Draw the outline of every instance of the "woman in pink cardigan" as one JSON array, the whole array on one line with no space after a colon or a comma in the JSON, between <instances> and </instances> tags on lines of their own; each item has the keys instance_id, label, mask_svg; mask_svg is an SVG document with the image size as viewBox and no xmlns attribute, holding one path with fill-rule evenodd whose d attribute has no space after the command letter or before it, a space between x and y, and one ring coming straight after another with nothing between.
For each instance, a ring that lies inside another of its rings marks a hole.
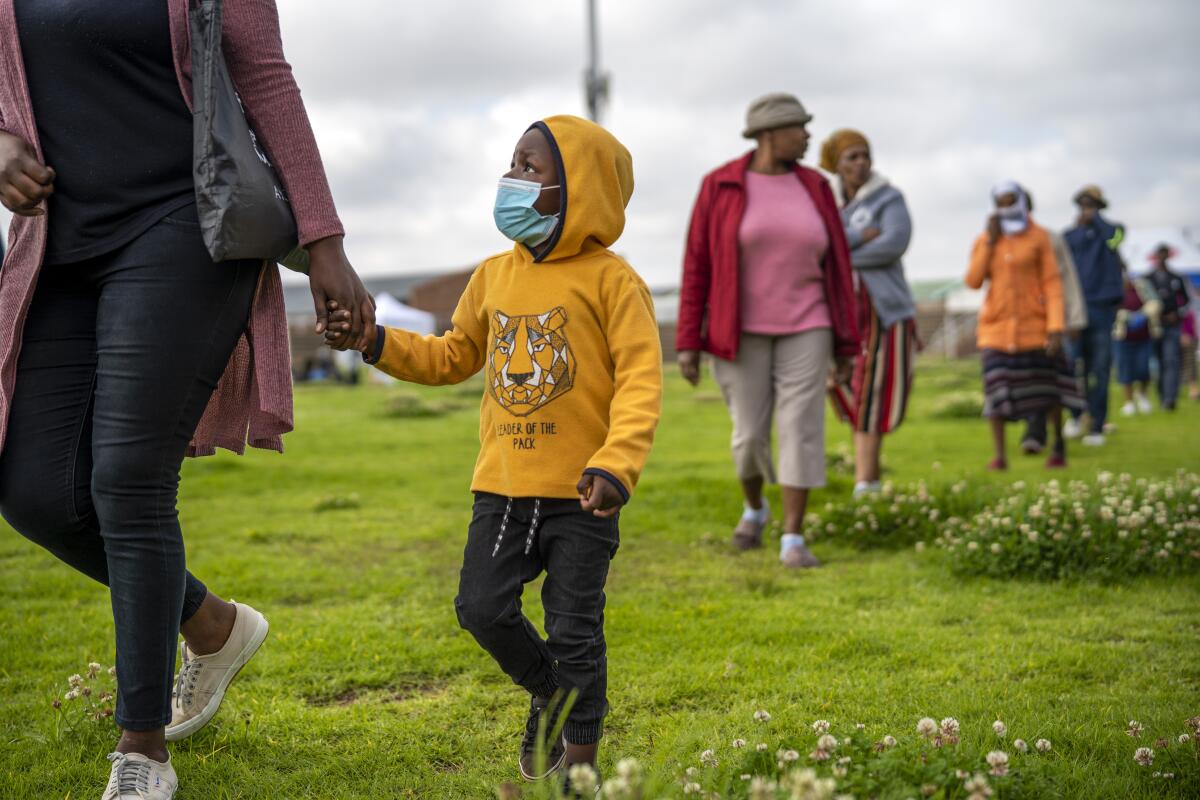
<instances>
[{"instance_id":1,"label":"woman in pink cardigan","mask_svg":"<svg viewBox=\"0 0 1200 800\"><path fill-rule=\"evenodd\" d=\"M188 0L0 2L0 201L15 214L0 280L0 513L13 528L75 569L109 586L116 629L119 740L104 798L172 798L177 782L164 742L189 736L213 718L231 679L256 651L268 632L266 620L250 606L223 602L187 571L175 501L184 456L252 446L281 449L280 436L292 428L289 352L278 267L253 261L213 263L202 242L194 203ZM353 311L352 340L373 322L373 305L342 250L343 234L304 107L282 50L274 1L242 0L224 3L224 53L252 126L275 164L294 209L301 240L311 255L311 286L322 332L329 299ZM179 675L173 680L178 633L184 634Z\"/></svg>"}]
</instances>

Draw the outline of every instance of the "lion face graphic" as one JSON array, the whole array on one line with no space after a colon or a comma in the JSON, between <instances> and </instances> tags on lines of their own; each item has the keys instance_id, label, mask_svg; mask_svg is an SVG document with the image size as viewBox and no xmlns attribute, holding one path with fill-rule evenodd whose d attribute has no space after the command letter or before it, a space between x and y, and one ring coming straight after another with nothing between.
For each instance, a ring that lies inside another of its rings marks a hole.
<instances>
[{"instance_id":1,"label":"lion face graphic","mask_svg":"<svg viewBox=\"0 0 1200 800\"><path fill-rule=\"evenodd\" d=\"M490 393L500 406L516 416L527 416L572 389L575 367L575 359L563 330L567 322L565 310L560 306L540 315L512 316L497 311L492 319L494 339L489 358L488 387Z\"/></svg>"}]
</instances>

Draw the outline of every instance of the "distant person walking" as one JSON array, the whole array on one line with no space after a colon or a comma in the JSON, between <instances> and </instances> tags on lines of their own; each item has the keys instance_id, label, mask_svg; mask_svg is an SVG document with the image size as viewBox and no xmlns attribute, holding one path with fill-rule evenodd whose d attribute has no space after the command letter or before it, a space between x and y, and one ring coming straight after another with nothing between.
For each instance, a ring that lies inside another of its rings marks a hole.
<instances>
[{"instance_id":1,"label":"distant person walking","mask_svg":"<svg viewBox=\"0 0 1200 800\"><path fill-rule=\"evenodd\" d=\"M1062 236L1054 231L1044 228L1051 240L1063 287L1064 319L1065 334L1068 342L1066 349L1078 340L1087 326L1087 309L1077 271L1071 252ZM1021 443L1022 451L1029 455L1036 455L1043 451L1047 443L1047 419L1044 411L1035 413L1027 421L1026 430ZM1034 210L1034 200L1027 188L1023 187L1030 215ZM1068 374L1063 375L1062 380L1070 380L1070 376L1075 374L1074 364L1068 360ZM1077 388L1076 393L1082 395L1082 391Z\"/></svg>"},{"instance_id":2,"label":"distant person walking","mask_svg":"<svg viewBox=\"0 0 1200 800\"><path fill-rule=\"evenodd\" d=\"M1154 340L1154 353L1159 369L1157 384L1160 405L1164 410L1175 411L1181 382L1182 358L1182 324L1184 315L1190 310L1191 299L1186 279L1170 269L1168 262L1173 253L1169 245L1159 244L1153 255L1154 266L1147 279L1161 303L1162 334Z\"/></svg>"},{"instance_id":3,"label":"distant person walking","mask_svg":"<svg viewBox=\"0 0 1200 800\"><path fill-rule=\"evenodd\" d=\"M806 126L812 118L797 98L786 94L769 94L751 103L743 136L757 141L755 149L705 175L692 215L684 261L677 340L681 373L693 385L699 381L701 350L714 355L713 370L733 418L733 455L746 506L733 535L733 545L742 550L759 547L771 512L763 496L764 480L778 480L782 487L785 516L780 558L787 567L818 566L801 532L810 489L825 485L824 397L831 366L836 360L836 380L845 382L860 348L851 264L839 212L828 182L819 172L799 165L810 141ZM778 419L779 471L772 466L772 418Z\"/></svg>"},{"instance_id":4,"label":"distant person walking","mask_svg":"<svg viewBox=\"0 0 1200 800\"><path fill-rule=\"evenodd\" d=\"M1190 400L1195 401L1200 400L1200 382L1197 377L1197 345L1198 341L1197 330L1197 316L1195 310L1190 307L1184 313L1181 324L1181 385L1188 387L1188 396Z\"/></svg>"},{"instance_id":5,"label":"distant person walking","mask_svg":"<svg viewBox=\"0 0 1200 800\"><path fill-rule=\"evenodd\" d=\"M844 129L833 133L821 146L821 168L832 174L833 195L839 206L858 286L859 327L865 342L856 362L852 385L838 384L831 389L838 412L853 425L856 467L855 496L880 489L880 457L884 435L896 431L905 417L912 385L917 344L914 304L901 259L910 244L912 225L904 197L887 179L874 170L869 142L859 131Z\"/></svg>"},{"instance_id":6,"label":"distant person walking","mask_svg":"<svg viewBox=\"0 0 1200 800\"><path fill-rule=\"evenodd\" d=\"M1068 437L1083 435L1083 444L1090 446L1104 445L1105 440L1104 427L1107 420L1108 398L1112 360L1112 332L1117 310L1124 295L1122 276L1123 263L1118 248L1124 238L1124 226L1108 221L1099 213L1109 206L1099 186L1089 185L1078 191L1073 199L1079 211L1076 222L1064 235L1077 267L1087 307L1088 324L1071 348L1072 362L1082 362L1090 424L1088 431L1083 431L1080 419L1083 410L1073 413L1064 430Z\"/></svg>"},{"instance_id":7,"label":"distant person walking","mask_svg":"<svg viewBox=\"0 0 1200 800\"><path fill-rule=\"evenodd\" d=\"M1123 390L1125 401L1120 413L1125 416L1132 416L1138 413L1147 414L1152 411L1152 405L1146 394L1151 375L1150 362L1154 344L1162 335L1162 305L1152 285L1142 279L1134 277L1125 272L1123 301L1117 315L1113 333L1119 384Z\"/></svg>"},{"instance_id":8,"label":"distant person walking","mask_svg":"<svg viewBox=\"0 0 1200 800\"><path fill-rule=\"evenodd\" d=\"M1053 422L1056 435L1052 453L1045 466L1056 469L1066 465L1066 450L1060 406L1079 404L1063 379L1068 367L1062 359L1064 320L1061 277L1049 233L1032 222L1023 190L1012 180L995 185L991 193L995 209L973 247L965 284L977 290L987 284L987 293L979 318L977 339L982 355L985 402L984 414L991 422L995 455L987 469L1004 471L1008 466L1005 448L1005 423L1026 418L1044 410Z\"/></svg>"}]
</instances>

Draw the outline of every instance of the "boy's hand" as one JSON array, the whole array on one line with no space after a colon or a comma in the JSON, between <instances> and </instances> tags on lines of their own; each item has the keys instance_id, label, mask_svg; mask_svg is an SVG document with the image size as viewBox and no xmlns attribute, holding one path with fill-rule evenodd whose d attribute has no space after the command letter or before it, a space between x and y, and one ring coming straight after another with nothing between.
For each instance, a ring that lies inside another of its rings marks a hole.
<instances>
[{"instance_id":1,"label":"boy's hand","mask_svg":"<svg viewBox=\"0 0 1200 800\"><path fill-rule=\"evenodd\" d=\"M347 335L351 331L352 315L349 310L341 308L337 301L330 299L327 303L328 318L324 335L327 345L336 350L354 349L364 353L372 353L375 348L377 336L377 329L374 324L368 325L357 342Z\"/></svg>"},{"instance_id":2,"label":"boy's hand","mask_svg":"<svg viewBox=\"0 0 1200 800\"><path fill-rule=\"evenodd\" d=\"M610 481L600 476L585 473L577 484L582 510L592 512L594 516L605 518L613 517L618 513L625 502L621 493Z\"/></svg>"}]
</instances>

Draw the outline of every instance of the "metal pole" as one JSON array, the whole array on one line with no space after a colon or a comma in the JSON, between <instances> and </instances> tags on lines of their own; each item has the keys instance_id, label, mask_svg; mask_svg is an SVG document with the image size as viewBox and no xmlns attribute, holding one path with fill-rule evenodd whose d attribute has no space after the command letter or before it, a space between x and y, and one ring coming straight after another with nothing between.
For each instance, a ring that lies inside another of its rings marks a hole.
<instances>
[{"instance_id":1,"label":"metal pole","mask_svg":"<svg viewBox=\"0 0 1200 800\"><path fill-rule=\"evenodd\" d=\"M599 63L599 45L596 0L587 0L588 65L585 74L585 93L589 117L593 122L601 123L604 109L608 94L608 74L601 73Z\"/></svg>"}]
</instances>

